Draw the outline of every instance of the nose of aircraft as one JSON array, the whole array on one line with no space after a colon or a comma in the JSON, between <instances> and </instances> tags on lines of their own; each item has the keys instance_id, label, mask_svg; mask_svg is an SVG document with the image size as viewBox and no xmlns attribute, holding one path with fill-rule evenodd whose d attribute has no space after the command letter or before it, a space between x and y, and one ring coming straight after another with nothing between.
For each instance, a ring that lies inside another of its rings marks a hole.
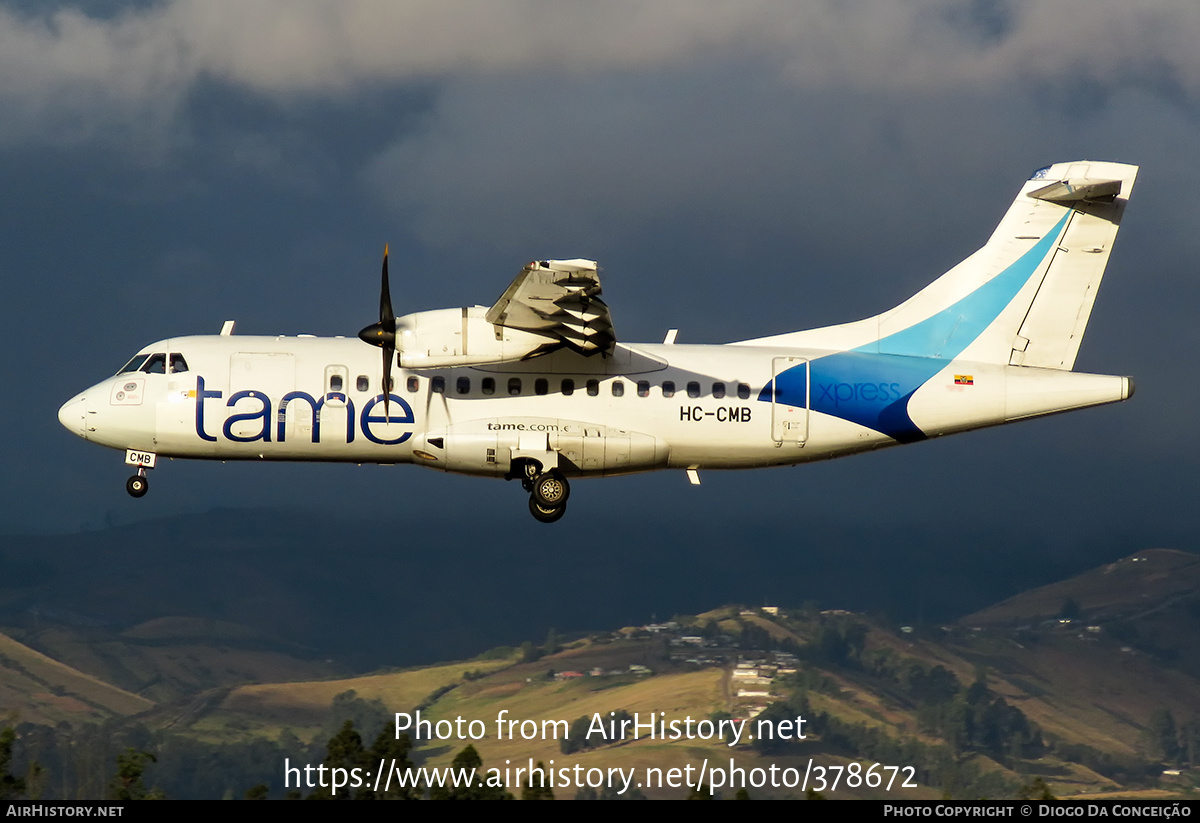
<instances>
[{"instance_id":1,"label":"nose of aircraft","mask_svg":"<svg viewBox=\"0 0 1200 823\"><path fill-rule=\"evenodd\" d=\"M59 409L58 418L61 424L72 433L86 439L86 399L84 395L79 395L66 403Z\"/></svg>"}]
</instances>

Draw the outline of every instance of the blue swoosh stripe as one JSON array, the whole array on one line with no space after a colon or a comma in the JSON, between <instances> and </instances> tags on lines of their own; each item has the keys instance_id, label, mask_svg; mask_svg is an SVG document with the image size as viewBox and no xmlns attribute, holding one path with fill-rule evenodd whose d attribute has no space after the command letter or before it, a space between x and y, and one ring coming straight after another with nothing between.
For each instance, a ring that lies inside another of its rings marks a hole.
<instances>
[{"instance_id":1,"label":"blue swoosh stripe","mask_svg":"<svg viewBox=\"0 0 1200 823\"><path fill-rule=\"evenodd\" d=\"M949 307L905 329L855 349L811 360L811 409L857 423L904 443L926 438L907 413L908 401L918 388L944 368L993 323L1040 266L1061 235L1070 216L1069 210L1052 230L1003 271ZM779 402L803 408L805 401L805 365L798 365L780 374L760 392L758 400L771 401L773 391Z\"/></svg>"}]
</instances>

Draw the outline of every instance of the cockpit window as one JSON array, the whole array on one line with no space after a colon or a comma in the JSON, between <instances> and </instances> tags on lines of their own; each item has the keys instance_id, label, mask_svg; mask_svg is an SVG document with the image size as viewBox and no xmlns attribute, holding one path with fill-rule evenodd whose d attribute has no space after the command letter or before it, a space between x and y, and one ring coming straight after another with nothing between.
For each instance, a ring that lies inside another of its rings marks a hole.
<instances>
[{"instance_id":1,"label":"cockpit window","mask_svg":"<svg viewBox=\"0 0 1200 823\"><path fill-rule=\"evenodd\" d=\"M181 353L170 353L170 369L172 373L178 373L189 371L187 363Z\"/></svg>"},{"instance_id":2,"label":"cockpit window","mask_svg":"<svg viewBox=\"0 0 1200 823\"><path fill-rule=\"evenodd\" d=\"M147 357L143 352L136 355L121 368L117 373L120 374L138 371L140 367Z\"/></svg>"},{"instance_id":3,"label":"cockpit window","mask_svg":"<svg viewBox=\"0 0 1200 823\"><path fill-rule=\"evenodd\" d=\"M139 370L146 373L155 374L166 374L166 355L162 353L156 353L149 356Z\"/></svg>"}]
</instances>

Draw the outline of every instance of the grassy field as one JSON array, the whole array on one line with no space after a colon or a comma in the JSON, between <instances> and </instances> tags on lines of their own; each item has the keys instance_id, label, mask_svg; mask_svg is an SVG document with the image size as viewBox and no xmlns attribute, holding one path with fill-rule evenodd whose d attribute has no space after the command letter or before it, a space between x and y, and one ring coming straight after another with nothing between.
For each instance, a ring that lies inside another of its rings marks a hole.
<instances>
[{"instance_id":1,"label":"grassy field","mask_svg":"<svg viewBox=\"0 0 1200 823\"><path fill-rule=\"evenodd\" d=\"M146 711L155 705L152 701L118 688L52 659L19 643L6 635L0 633L0 707L21 721L53 724L60 721L98 720L113 716L124 716Z\"/></svg>"}]
</instances>

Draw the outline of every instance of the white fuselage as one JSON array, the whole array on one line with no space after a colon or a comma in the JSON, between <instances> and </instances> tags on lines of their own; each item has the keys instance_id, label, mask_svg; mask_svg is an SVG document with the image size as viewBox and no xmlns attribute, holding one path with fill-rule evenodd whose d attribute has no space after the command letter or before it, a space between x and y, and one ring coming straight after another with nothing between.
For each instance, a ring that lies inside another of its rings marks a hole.
<instances>
[{"instance_id":1,"label":"white fuselage","mask_svg":"<svg viewBox=\"0 0 1200 823\"><path fill-rule=\"evenodd\" d=\"M467 368L396 370L387 413L383 406L378 349L350 338L195 336L159 341L141 352L167 355L164 373L129 371L100 382L65 405L59 415L65 426L86 439L114 448L142 450L169 457L403 463L479 475L505 475L516 458L529 457L572 476L613 474L667 468L742 468L800 463L1126 398L1131 391L1127 378L1012 366L879 355L873 359L902 373L913 364L932 373L906 402L921 433L915 438L864 418L863 408L877 421L908 392L900 380L832 372L820 366L836 354L826 350L776 349L747 345L620 345L613 356L582 357L566 350L522 362ZM794 376L789 394L778 377Z\"/></svg>"}]
</instances>

